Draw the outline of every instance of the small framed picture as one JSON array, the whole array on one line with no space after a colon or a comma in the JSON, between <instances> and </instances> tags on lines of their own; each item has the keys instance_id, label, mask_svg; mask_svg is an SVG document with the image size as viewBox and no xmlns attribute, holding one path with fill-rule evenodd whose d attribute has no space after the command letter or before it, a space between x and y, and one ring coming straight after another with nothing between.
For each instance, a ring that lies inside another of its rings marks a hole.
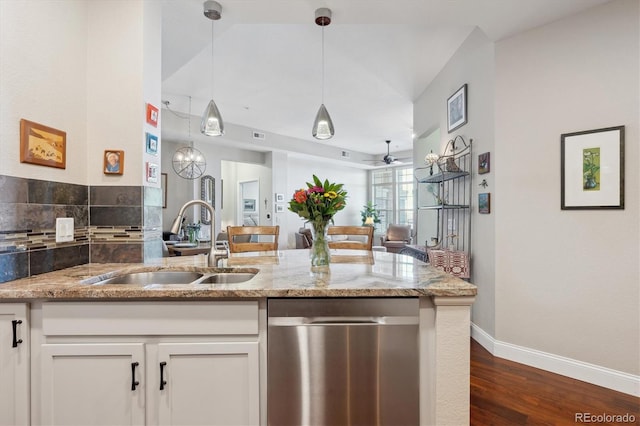
<instances>
[{"instance_id":1,"label":"small framed picture","mask_svg":"<svg viewBox=\"0 0 640 426\"><path fill-rule=\"evenodd\" d=\"M159 112L158 108L151 104L147 103L146 106L146 122L151 125L155 127L157 127L158 122Z\"/></svg>"},{"instance_id":2,"label":"small framed picture","mask_svg":"<svg viewBox=\"0 0 640 426\"><path fill-rule=\"evenodd\" d=\"M281 204L277 204L276 207L276 213L283 213L285 211L284 207L285 206Z\"/></svg>"},{"instance_id":3,"label":"small framed picture","mask_svg":"<svg viewBox=\"0 0 640 426\"><path fill-rule=\"evenodd\" d=\"M489 173L490 171L490 154L491 153L487 152L486 153L480 154L478 158L478 173L481 174Z\"/></svg>"},{"instance_id":4,"label":"small framed picture","mask_svg":"<svg viewBox=\"0 0 640 426\"><path fill-rule=\"evenodd\" d=\"M158 183L159 167L157 164L148 162L146 164L146 178L147 182L154 183Z\"/></svg>"},{"instance_id":5,"label":"small framed picture","mask_svg":"<svg viewBox=\"0 0 640 426\"><path fill-rule=\"evenodd\" d=\"M20 119L20 162L65 169L66 167L66 132L62 131L40 124L24 119Z\"/></svg>"},{"instance_id":6,"label":"small framed picture","mask_svg":"<svg viewBox=\"0 0 640 426\"><path fill-rule=\"evenodd\" d=\"M447 99L447 124L448 134L467 123L467 84L465 84Z\"/></svg>"},{"instance_id":7,"label":"small framed picture","mask_svg":"<svg viewBox=\"0 0 640 426\"><path fill-rule=\"evenodd\" d=\"M281 203L285 201L284 194L278 193L276 193L275 196L275 202L277 203Z\"/></svg>"},{"instance_id":8,"label":"small framed picture","mask_svg":"<svg viewBox=\"0 0 640 426\"><path fill-rule=\"evenodd\" d=\"M124 170L124 154L125 154L123 150L104 150L104 174L109 174L122 175Z\"/></svg>"},{"instance_id":9,"label":"small framed picture","mask_svg":"<svg viewBox=\"0 0 640 426\"><path fill-rule=\"evenodd\" d=\"M489 214L490 212L490 193L479 193L478 195L478 199L479 213L484 214Z\"/></svg>"},{"instance_id":10,"label":"small framed picture","mask_svg":"<svg viewBox=\"0 0 640 426\"><path fill-rule=\"evenodd\" d=\"M146 132L146 152L153 155L157 155L158 149L158 137L150 133Z\"/></svg>"},{"instance_id":11,"label":"small framed picture","mask_svg":"<svg viewBox=\"0 0 640 426\"><path fill-rule=\"evenodd\" d=\"M569 133L561 135L561 210L582 209L624 209L624 142L625 126L620 126Z\"/></svg>"}]
</instances>

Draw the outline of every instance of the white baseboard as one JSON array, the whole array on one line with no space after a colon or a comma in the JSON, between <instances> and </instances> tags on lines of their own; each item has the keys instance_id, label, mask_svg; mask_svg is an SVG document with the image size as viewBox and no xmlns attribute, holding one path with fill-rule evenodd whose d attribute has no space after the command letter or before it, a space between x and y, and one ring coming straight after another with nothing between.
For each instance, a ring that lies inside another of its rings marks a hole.
<instances>
[{"instance_id":1,"label":"white baseboard","mask_svg":"<svg viewBox=\"0 0 640 426\"><path fill-rule=\"evenodd\" d=\"M630 374L561 356L540 351L504 342L498 341L472 322L471 327L471 337L495 356L579 380L631 395L640 397L640 376Z\"/></svg>"}]
</instances>

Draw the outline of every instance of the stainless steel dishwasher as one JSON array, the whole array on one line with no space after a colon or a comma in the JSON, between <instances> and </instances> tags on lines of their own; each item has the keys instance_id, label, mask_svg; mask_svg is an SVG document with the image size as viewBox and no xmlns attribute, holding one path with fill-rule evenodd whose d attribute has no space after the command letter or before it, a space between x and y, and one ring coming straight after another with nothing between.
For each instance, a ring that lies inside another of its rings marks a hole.
<instances>
[{"instance_id":1,"label":"stainless steel dishwasher","mask_svg":"<svg viewBox=\"0 0 640 426\"><path fill-rule=\"evenodd\" d=\"M268 425L273 426L372 425L419 425L418 300L414 298L330 298L306 299L269 299L268 304L268 396Z\"/></svg>"}]
</instances>

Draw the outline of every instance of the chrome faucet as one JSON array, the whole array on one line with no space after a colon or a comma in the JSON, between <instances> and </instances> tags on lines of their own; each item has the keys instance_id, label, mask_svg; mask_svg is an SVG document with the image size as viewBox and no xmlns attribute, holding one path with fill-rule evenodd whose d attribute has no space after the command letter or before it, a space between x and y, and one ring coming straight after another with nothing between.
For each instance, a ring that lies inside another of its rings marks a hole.
<instances>
[{"instance_id":1,"label":"chrome faucet","mask_svg":"<svg viewBox=\"0 0 640 426\"><path fill-rule=\"evenodd\" d=\"M208 267L217 267L219 260L226 257L226 254L217 255L213 241L213 236L215 236L215 211L211 205L201 200L195 199L184 204L179 211L178 215L171 226L170 232L175 234L179 233L182 226L182 223L185 210L190 206L198 204L205 207L209 211L211 218L211 233L212 241L210 250L208 256Z\"/></svg>"}]
</instances>

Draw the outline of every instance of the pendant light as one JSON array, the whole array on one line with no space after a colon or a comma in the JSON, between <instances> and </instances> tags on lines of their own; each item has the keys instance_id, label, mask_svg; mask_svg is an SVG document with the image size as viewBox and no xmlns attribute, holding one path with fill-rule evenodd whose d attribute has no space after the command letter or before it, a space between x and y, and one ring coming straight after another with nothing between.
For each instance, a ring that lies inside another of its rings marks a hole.
<instances>
[{"instance_id":1,"label":"pendant light","mask_svg":"<svg viewBox=\"0 0 640 426\"><path fill-rule=\"evenodd\" d=\"M208 136L220 136L224 134L224 124L218 108L213 99L214 83L213 85L214 57L214 21L221 19L221 14L222 6L217 2L212 0L204 1L204 15L211 20L211 85L212 97L202 117L200 129L202 133Z\"/></svg>"},{"instance_id":2,"label":"pendant light","mask_svg":"<svg viewBox=\"0 0 640 426\"><path fill-rule=\"evenodd\" d=\"M180 148L175 152L172 161L173 169L177 175L183 178L192 180L202 176L206 169L206 160L202 152L193 147L193 141L191 138L191 96L189 96L189 112L187 117L188 121L188 140L189 146Z\"/></svg>"},{"instance_id":3,"label":"pendant light","mask_svg":"<svg viewBox=\"0 0 640 426\"><path fill-rule=\"evenodd\" d=\"M327 8L320 8L315 11L315 23L322 27L322 102L313 124L312 134L316 139L323 140L327 140L334 136L334 127L329 114L324 104L324 27L329 25L331 22L331 10Z\"/></svg>"}]
</instances>

